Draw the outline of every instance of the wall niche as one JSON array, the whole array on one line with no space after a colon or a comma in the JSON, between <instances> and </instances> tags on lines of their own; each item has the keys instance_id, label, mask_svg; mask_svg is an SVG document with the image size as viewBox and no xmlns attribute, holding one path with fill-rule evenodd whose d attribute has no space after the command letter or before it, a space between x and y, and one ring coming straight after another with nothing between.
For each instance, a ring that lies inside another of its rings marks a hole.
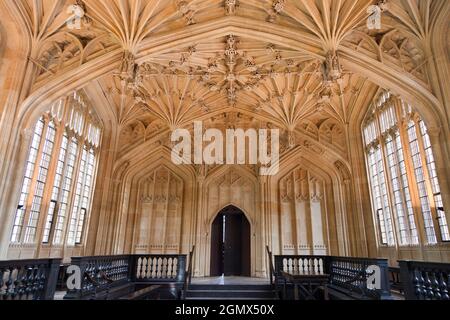
<instances>
[{"instance_id":1,"label":"wall niche","mask_svg":"<svg viewBox=\"0 0 450 320\"><path fill-rule=\"evenodd\" d=\"M136 253L157 253L165 254L178 253L180 249L182 232L183 206L183 197L184 185L183 180L163 166L155 170L143 180L139 185L138 208L137 230L135 250Z\"/></svg>"}]
</instances>

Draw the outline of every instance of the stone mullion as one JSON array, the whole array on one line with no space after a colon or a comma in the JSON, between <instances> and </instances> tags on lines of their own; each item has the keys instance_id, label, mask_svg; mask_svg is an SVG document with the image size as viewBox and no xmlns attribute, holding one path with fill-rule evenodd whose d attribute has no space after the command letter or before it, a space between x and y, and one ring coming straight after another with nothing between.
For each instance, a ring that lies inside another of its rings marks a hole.
<instances>
[{"instance_id":1,"label":"stone mullion","mask_svg":"<svg viewBox=\"0 0 450 320\"><path fill-rule=\"evenodd\" d=\"M400 192L402 201L402 205L404 212L404 220L407 230L407 244L411 244L412 242L411 226L409 220L409 212L407 204L406 196L405 191L405 187L402 176L400 168L400 162L398 156L397 150L398 150L397 140L394 133L392 139L393 137L394 152L395 170L397 175L400 187ZM401 237L401 233L399 236ZM409 185L408 188L409 190Z\"/></svg>"},{"instance_id":2,"label":"stone mullion","mask_svg":"<svg viewBox=\"0 0 450 320\"><path fill-rule=\"evenodd\" d=\"M87 149L86 147L86 153L85 168L83 176L83 181L80 193L80 204L79 211L77 216L77 220L75 226L75 242L77 237L78 229L78 225L80 221L81 217L81 212L83 208L82 205L84 197L84 195L87 183L88 176L87 171L88 173L89 160L90 156L88 147ZM88 218L89 210L89 203L87 203L85 210L85 214L82 228L80 242L79 244L75 243L75 246L76 245L82 245L83 243L83 238L85 225ZM85 145L83 145L83 150L84 152ZM89 193L88 195L88 201L89 199ZM92 189L89 191L92 192Z\"/></svg>"},{"instance_id":3,"label":"stone mullion","mask_svg":"<svg viewBox=\"0 0 450 320\"><path fill-rule=\"evenodd\" d=\"M79 139L75 136L77 140L77 153L75 161L74 170L74 174L71 189L69 193L70 195L69 199L67 206L67 216L65 220L63 231L64 240L63 242L64 252L68 244L68 238L70 223L72 217L73 211L73 207L76 193L76 189L78 182L79 178L79 171L81 163L83 148L83 144L79 142L82 139ZM69 142L73 136L69 136Z\"/></svg>"},{"instance_id":4,"label":"stone mullion","mask_svg":"<svg viewBox=\"0 0 450 320\"><path fill-rule=\"evenodd\" d=\"M376 199L374 193L374 188L373 184L375 183L379 184L379 179L374 180L373 176L372 175L372 168L370 164L371 160L371 156L375 158L375 152L379 145L377 146L372 146L365 154L367 160L367 164L369 179L368 178L369 186L369 187L371 206L373 212L374 220L374 224L376 236L376 240L377 239L382 241L381 226L379 217L378 213L378 209L376 209ZM371 153L373 149L374 154L371 154Z\"/></svg>"},{"instance_id":5,"label":"stone mullion","mask_svg":"<svg viewBox=\"0 0 450 320\"><path fill-rule=\"evenodd\" d=\"M39 257L39 253L42 248L42 239L49 209L55 181L56 175L57 166L59 161L59 155L61 151L61 143L63 138L64 128L62 125L58 125L55 135L54 145L48 171L48 175L44 191L41 208L38 220L37 227L36 237L38 246L36 256ZM55 211L52 213L53 217L53 224L51 228L52 230L54 228L55 218ZM49 243L51 246L51 239L49 236Z\"/></svg>"},{"instance_id":6,"label":"stone mullion","mask_svg":"<svg viewBox=\"0 0 450 320\"><path fill-rule=\"evenodd\" d=\"M372 174L372 168L370 165L370 157L372 157L374 162L375 168L378 171L378 162L377 157L377 149L381 148L379 136L381 135L379 126L378 113L373 115L374 119L375 131L375 135L378 140L376 140L372 143L370 148L366 155L368 159L370 180L370 188L373 199L372 200L372 208L374 208L375 222L377 226L377 232L380 243L384 246L383 241L382 233L381 224L379 213L379 207L375 211L376 205L376 199L374 193L373 184L375 183L379 186L380 196L382 198L381 191L381 183L379 173L377 171L377 175L376 182ZM387 220L383 219L384 221L386 232L387 237L387 228L386 221ZM381 210L385 211L384 209L383 204ZM373 155L370 154L373 149ZM383 218L385 214L383 212Z\"/></svg>"},{"instance_id":7,"label":"stone mullion","mask_svg":"<svg viewBox=\"0 0 450 320\"><path fill-rule=\"evenodd\" d=\"M433 225L435 230L435 233L438 243L442 243L443 241L441 230L438 217L437 210L434 197L433 189L431 185L431 180L428 168L427 160L425 155L425 151L423 139L422 134L419 123L418 124L417 118L413 120L416 130L417 138L419 146L420 154L425 181L426 189L427 194L430 207L430 211L432 216Z\"/></svg>"},{"instance_id":8,"label":"stone mullion","mask_svg":"<svg viewBox=\"0 0 450 320\"><path fill-rule=\"evenodd\" d=\"M61 151L61 142L65 134L67 134L67 142L66 153L64 161L64 167L62 173L62 178L57 201L55 210L54 219L50 232L49 237L49 245L55 245L54 240L56 229L56 225L58 221L58 217L64 191L64 183L67 175L68 165L71 147L71 136L68 132L66 126L68 126L70 121L70 113L72 109L70 106L70 96L65 96L62 108L62 113L60 126L61 134L60 132L61 140L58 146L58 156ZM62 242L56 245L64 245L64 229L62 232ZM69 208L67 203L66 214L66 223L67 221L67 215L69 215L68 207ZM72 177L72 185L74 180L74 177ZM75 170L72 174L75 175Z\"/></svg>"},{"instance_id":9,"label":"stone mullion","mask_svg":"<svg viewBox=\"0 0 450 320\"><path fill-rule=\"evenodd\" d=\"M31 208L34 196L35 196L35 191L39 174L39 170L41 161L43 156L43 151L48 130L49 123L50 121L48 117L44 117L44 123L42 132L39 146L35 163L34 168L33 176L31 180L31 184L29 188L29 193L26 202L26 212L25 210L22 226L19 243L24 245L26 231L31 212ZM31 144L33 140L32 138Z\"/></svg>"},{"instance_id":10,"label":"stone mullion","mask_svg":"<svg viewBox=\"0 0 450 320\"><path fill-rule=\"evenodd\" d=\"M443 151L439 147L442 143L443 140L440 139L440 135L442 134L441 130L437 129L428 128L428 135L429 135L435 162L438 178L444 209L447 208L445 211L447 223L450 223L450 199L449 180L445 166L446 160L444 160Z\"/></svg>"},{"instance_id":11,"label":"stone mullion","mask_svg":"<svg viewBox=\"0 0 450 320\"><path fill-rule=\"evenodd\" d=\"M53 191L54 180L56 176L56 170L59 159L59 155L62 149L61 147L64 136L66 132L66 121L68 114L70 110L69 105L69 98L65 97L63 102L61 119L56 134L57 140L55 143L55 148L57 148L57 157L54 174L52 173L53 178L50 196L50 198ZM54 238L56 225L58 218L59 209L61 202L63 192L63 188L66 174L69 155L70 140L68 140L68 144L64 161L64 167L62 173L62 178L57 201L53 218L53 221L49 235L49 240L48 245L53 247L54 243ZM49 207L51 199L50 199L48 205ZM48 206L47 209L45 212L48 210ZM41 245L38 247L41 248ZM39 236L42 237L42 235Z\"/></svg>"},{"instance_id":12,"label":"stone mullion","mask_svg":"<svg viewBox=\"0 0 450 320\"><path fill-rule=\"evenodd\" d=\"M393 228L394 234L394 240L396 240L393 246L398 248L399 241L398 238L398 229L396 216L397 216L394 212L394 207L392 201L392 187L390 183L389 183L391 176L388 163L387 164L386 143L386 138L383 134L381 129L380 120L380 116L378 112L377 117L376 125L379 135L379 146L381 153L381 158L383 167L385 183L386 189L387 189L388 205L390 209L390 216L392 223L391 228ZM386 229L386 233L388 242L388 246L393 247L389 243L389 238L388 223L386 212L384 212L384 220ZM383 192L381 188L382 184L379 178L380 195L382 200L383 211L385 206ZM376 159L377 166L378 168L378 160ZM378 177L381 175L378 171Z\"/></svg>"},{"instance_id":13,"label":"stone mullion","mask_svg":"<svg viewBox=\"0 0 450 320\"><path fill-rule=\"evenodd\" d=\"M62 173L62 178L57 201L55 211L56 209L56 212L54 216L54 220L50 231L49 238L49 244L54 245L54 240L56 229L56 224L58 220L58 216L61 204L64 191L64 183L66 179L67 174L68 166L70 151L70 147L71 143L69 138L68 141L66 153L64 161L64 167ZM63 128L62 137L62 139L66 131L64 124L60 124ZM59 245L61 244L57 244L55 245ZM61 152L61 148L60 151L58 152ZM73 178L72 181L73 183Z\"/></svg>"},{"instance_id":14,"label":"stone mullion","mask_svg":"<svg viewBox=\"0 0 450 320\"><path fill-rule=\"evenodd\" d=\"M415 174L415 170L414 165L412 162L412 156L407 129L408 127L408 120L403 118L400 123L399 127L400 133L400 137L402 141L404 158L405 158L405 164L406 168L409 187L415 220L418 233L420 248L421 246L422 256L424 253L424 245L427 241L427 237L424 225L424 219L421 213L421 206L419 193L417 185L417 180Z\"/></svg>"},{"instance_id":15,"label":"stone mullion","mask_svg":"<svg viewBox=\"0 0 450 320\"><path fill-rule=\"evenodd\" d=\"M416 200L418 198L414 196L412 188L413 185L417 185L413 177L415 177L414 168L411 162L412 157L409 148L409 141L407 132L403 118L402 111L402 105L400 99L395 97L394 101L396 117L397 117L397 128L400 139L405 166L406 173L406 177L408 181L408 188L410 195L415 224L418 235L419 244L422 246L425 234L421 232L419 227L420 225L419 212L414 208L418 208ZM398 157L398 151L397 139L394 140L396 148L395 156L397 164L397 171L399 175L401 184L403 189L402 192L403 205L405 210L407 226L408 226L408 233L410 240L410 244L412 244L412 238L411 225L409 219L409 211L408 209L405 191L405 186L401 176L400 165Z\"/></svg>"},{"instance_id":16,"label":"stone mullion","mask_svg":"<svg viewBox=\"0 0 450 320\"><path fill-rule=\"evenodd\" d=\"M395 241L395 247L398 248L401 242L399 228L398 218L396 210L396 207L394 203L394 194L391 182L393 178L390 171L390 167L388 161L386 147L387 149L386 142L387 137L383 137L380 145L385 176L385 183L387 191L388 200L388 204L390 208L390 212L393 230L395 231L394 237Z\"/></svg>"},{"instance_id":17,"label":"stone mullion","mask_svg":"<svg viewBox=\"0 0 450 320\"><path fill-rule=\"evenodd\" d=\"M98 167L99 159L98 154L98 150L93 147L94 153L93 151L94 158L93 169L91 179L91 185L90 192L89 196L85 215L83 228L82 232L81 241L84 245L83 246L83 252L87 251L86 250L86 242L88 237L88 233L87 228L90 224L91 215L93 207L96 186ZM89 160L90 154L88 149L88 158ZM86 169L87 171L87 166Z\"/></svg>"}]
</instances>

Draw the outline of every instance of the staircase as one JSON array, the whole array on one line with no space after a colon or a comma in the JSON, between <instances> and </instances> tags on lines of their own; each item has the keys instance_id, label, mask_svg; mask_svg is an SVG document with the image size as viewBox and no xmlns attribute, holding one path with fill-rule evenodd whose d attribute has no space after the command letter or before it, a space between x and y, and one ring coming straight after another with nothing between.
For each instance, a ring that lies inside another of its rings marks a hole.
<instances>
[{"instance_id":1,"label":"staircase","mask_svg":"<svg viewBox=\"0 0 450 320\"><path fill-rule=\"evenodd\" d=\"M240 285L232 284L227 285L211 284L192 284L186 294L186 300L276 300L276 295L271 286L263 284L246 284Z\"/></svg>"}]
</instances>

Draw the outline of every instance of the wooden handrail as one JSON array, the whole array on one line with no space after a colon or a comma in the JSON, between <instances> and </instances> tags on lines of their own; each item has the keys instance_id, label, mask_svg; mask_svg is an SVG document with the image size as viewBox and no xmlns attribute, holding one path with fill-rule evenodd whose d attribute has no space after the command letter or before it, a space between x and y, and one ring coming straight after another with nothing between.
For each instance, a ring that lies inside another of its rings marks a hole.
<instances>
[{"instance_id":1,"label":"wooden handrail","mask_svg":"<svg viewBox=\"0 0 450 320\"><path fill-rule=\"evenodd\" d=\"M134 254L132 255L104 256L76 257L72 259L72 265L78 266L84 276L82 281L81 288L73 290L67 292L65 299L84 299L93 295L100 295L107 300L111 287L117 287L138 284L143 285L147 284L162 285L175 285L180 291L187 278L186 271L187 255L166 255L144 254Z\"/></svg>"},{"instance_id":2,"label":"wooden handrail","mask_svg":"<svg viewBox=\"0 0 450 320\"><path fill-rule=\"evenodd\" d=\"M182 291L182 298L183 300L186 298L186 294L189 289L190 284L191 286L192 280L192 276L193 260L196 247L195 245L194 245L189 255L189 261L188 268L185 275L185 279Z\"/></svg>"},{"instance_id":3,"label":"wooden handrail","mask_svg":"<svg viewBox=\"0 0 450 320\"><path fill-rule=\"evenodd\" d=\"M400 277L406 300L450 300L449 285L450 287L450 264L442 263L411 261L399 261L400 269Z\"/></svg>"},{"instance_id":4,"label":"wooden handrail","mask_svg":"<svg viewBox=\"0 0 450 320\"><path fill-rule=\"evenodd\" d=\"M266 250L268 255L269 262L270 284L272 287L274 284L274 272L273 257L272 252L270 250L269 246L266 246Z\"/></svg>"},{"instance_id":5,"label":"wooden handrail","mask_svg":"<svg viewBox=\"0 0 450 320\"><path fill-rule=\"evenodd\" d=\"M53 300L56 289L61 259L37 259L33 260L24 260L0 261L0 288L4 288L0 292L0 300Z\"/></svg>"},{"instance_id":6,"label":"wooden handrail","mask_svg":"<svg viewBox=\"0 0 450 320\"><path fill-rule=\"evenodd\" d=\"M302 274L330 275L329 287L334 287L349 293L356 292L361 295L361 298L378 299L391 299L388 265L388 261L385 259L359 258L345 257L302 255L288 256L290 255L283 255L279 256L275 256L275 284L279 286L280 278L276 276L283 271L287 272L291 271ZM375 289L368 286L367 279L372 275L366 270L373 265L379 267L380 271L381 288Z\"/></svg>"}]
</instances>

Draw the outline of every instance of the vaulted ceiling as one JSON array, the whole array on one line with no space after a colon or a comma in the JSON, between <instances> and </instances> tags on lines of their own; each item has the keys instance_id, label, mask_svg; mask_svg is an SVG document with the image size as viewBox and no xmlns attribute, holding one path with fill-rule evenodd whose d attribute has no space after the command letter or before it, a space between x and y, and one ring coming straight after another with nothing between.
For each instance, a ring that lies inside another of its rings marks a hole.
<instances>
[{"instance_id":1,"label":"vaulted ceiling","mask_svg":"<svg viewBox=\"0 0 450 320\"><path fill-rule=\"evenodd\" d=\"M115 71L97 79L122 131L125 141L138 142L166 129L186 126L196 119L230 124L230 116L235 123L242 119L257 126L275 125L289 132L299 130L318 138L325 125L328 137L339 135L355 110L367 107L367 96L373 96L378 88L365 75L352 72L341 65L339 55L341 50L350 50L370 59L378 61L428 86L428 76L424 67L427 55L425 47L430 37L431 27L445 0L220 0L16 0L15 5L21 13L33 44L32 60L37 67L36 88L56 76L116 50L122 50L122 61ZM383 9L381 30L367 30L368 7L378 3ZM79 4L85 12L80 30L68 28L66 23L71 14L69 5ZM244 26L253 32L241 32L239 26Z\"/></svg>"}]
</instances>

